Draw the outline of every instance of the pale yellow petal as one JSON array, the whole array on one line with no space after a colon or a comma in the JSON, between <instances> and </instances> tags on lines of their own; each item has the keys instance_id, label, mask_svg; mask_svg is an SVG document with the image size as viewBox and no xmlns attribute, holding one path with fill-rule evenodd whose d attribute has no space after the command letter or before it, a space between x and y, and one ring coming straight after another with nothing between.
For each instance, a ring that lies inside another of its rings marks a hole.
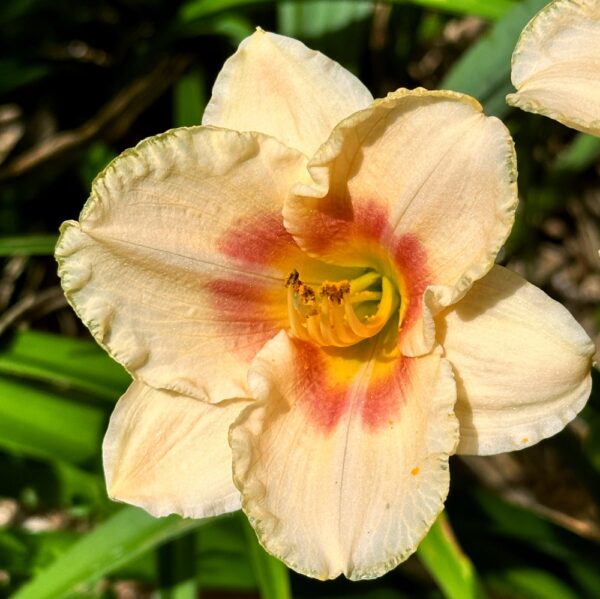
<instances>
[{"instance_id":1,"label":"pale yellow petal","mask_svg":"<svg viewBox=\"0 0 600 599\"><path fill-rule=\"evenodd\" d=\"M350 350L325 350L280 334L264 346L249 374L254 393L262 401L247 409L230 431L234 465L234 481L242 493L242 505L265 548L298 572L324 580L343 574L354 580L379 577L412 554L442 508L449 485L448 458L455 448L458 430L454 414L455 386L449 364L434 353L417 359L388 355L376 342L367 342Z\"/></svg>"},{"instance_id":2,"label":"pale yellow petal","mask_svg":"<svg viewBox=\"0 0 600 599\"><path fill-rule=\"evenodd\" d=\"M281 209L285 192L305 162L300 154L261 134L198 127L177 130L149 139L118 157L94 182L92 192L78 222L65 222L56 251L60 274L67 298L100 344L131 372L152 386L211 401L247 396L246 375L249 363L264 343L287 324L287 303L284 282L291 269L306 259L282 224Z\"/></svg>"},{"instance_id":3,"label":"pale yellow petal","mask_svg":"<svg viewBox=\"0 0 600 599\"><path fill-rule=\"evenodd\" d=\"M232 482L231 453L227 440L229 426L250 402L246 400L234 400L217 405L213 405L170 392L157 390L135 381L115 406L103 444L103 460L108 492L111 498L138 506L158 517L174 513L193 518L204 518L239 509L240 505L239 493Z\"/></svg>"},{"instance_id":4,"label":"pale yellow petal","mask_svg":"<svg viewBox=\"0 0 600 599\"><path fill-rule=\"evenodd\" d=\"M373 99L366 87L354 76L337 63L320 53L309 49L297 40L258 29L254 34L242 42L236 53L226 62L215 83L211 99L204 113L203 124L219 126L242 131L259 131L273 136L310 156L327 138L335 125L350 114L369 105Z\"/></svg>"},{"instance_id":5,"label":"pale yellow petal","mask_svg":"<svg viewBox=\"0 0 600 599\"><path fill-rule=\"evenodd\" d=\"M587 335L565 308L516 274L497 265L488 275L476 283L464 298L438 319L438 336L455 371L458 393L456 412L460 422L460 437L459 452L469 454L491 454L524 448L558 432L582 409L589 395L591 384L590 370L594 347Z\"/></svg>"},{"instance_id":6,"label":"pale yellow petal","mask_svg":"<svg viewBox=\"0 0 600 599\"><path fill-rule=\"evenodd\" d=\"M507 97L507 102L524 110L545 115L580 131L600 136L600 2L596 0L554 0L533 18L523 31L513 54L512 65L512 81L518 92Z\"/></svg>"},{"instance_id":7,"label":"pale yellow petal","mask_svg":"<svg viewBox=\"0 0 600 599\"><path fill-rule=\"evenodd\" d=\"M517 199L515 154L512 141L506 128L498 119L484 116L479 104L472 98L451 92L418 90L400 90L340 123L328 141L311 160L309 167L314 180L313 185L298 185L284 207L285 226L303 248L314 255L339 264L368 266L397 278L402 297L401 344L404 353L417 356L430 350L434 341L432 314L460 299L473 283L490 269L512 226Z\"/></svg>"}]
</instances>

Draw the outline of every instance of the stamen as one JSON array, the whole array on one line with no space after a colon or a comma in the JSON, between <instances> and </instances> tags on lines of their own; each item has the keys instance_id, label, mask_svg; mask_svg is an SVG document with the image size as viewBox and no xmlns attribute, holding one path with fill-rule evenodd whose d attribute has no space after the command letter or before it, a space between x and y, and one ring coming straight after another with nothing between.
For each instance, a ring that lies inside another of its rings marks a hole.
<instances>
[{"instance_id":1,"label":"stamen","mask_svg":"<svg viewBox=\"0 0 600 599\"><path fill-rule=\"evenodd\" d=\"M291 286L293 287L298 282L299 278L299 273L298 271L294 269L290 274L287 279L285 285L287 287Z\"/></svg>"},{"instance_id":2,"label":"stamen","mask_svg":"<svg viewBox=\"0 0 600 599\"><path fill-rule=\"evenodd\" d=\"M340 305L345 295L350 292L350 283L346 280L342 280L344 281L336 282L324 281L321 286L321 296L326 297L330 300Z\"/></svg>"},{"instance_id":3,"label":"stamen","mask_svg":"<svg viewBox=\"0 0 600 599\"><path fill-rule=\"evenodd\" d=\"M396 290L389 279L375 272L368 272L352 280L330 281L323 281L318 292L301 280L298 271L294 270L289 275L285 284L288 289L288 311L291 330L299 338L312 341L320 345L343 347L355 344L378 333L385 325L394 311L398 308L399 300ZM362 308L359 312L363 314L369 310L369 303L379 302L374 312L366 316L358 317L356 310Z\"/></svg>"}]
</instances>

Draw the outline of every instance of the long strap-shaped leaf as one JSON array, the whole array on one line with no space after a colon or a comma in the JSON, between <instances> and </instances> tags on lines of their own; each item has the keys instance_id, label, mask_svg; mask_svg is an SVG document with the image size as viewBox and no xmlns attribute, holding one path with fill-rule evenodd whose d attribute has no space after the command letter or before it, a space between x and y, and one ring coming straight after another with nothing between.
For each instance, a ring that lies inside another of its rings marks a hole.
<instances>
[{"instance_id":1,"label":"long strap-shaped leaf","mask_svg":"<svg viewBox=\"0 0 600 599\"><path fill-rule=\"evenodd\" d=\"M2 376L0 370L0 448L20 454L53 460L57 459L76 464L81 464L95 457L100 446L105 423L106 415L104 411L95 407L71 401L56 390L34 386L12 378Z\"/></svg>"},{"instance_id":2,"label":"long strap-shaped leaf","mask_svg":"<svg viewBox=\"0 0 600 599\"><path fill-rule=\"evenodd\" d=\"M0 257L5 256L21 255L25 256L34 255L51 255L54 251L58 235L54 233L52 234L44 234L0 237Z\"/></svg>"},{"instance_id":3,"label":"long strap-shaped leaf","mask_svg":"<svg viewBox=\"0 0 600 599\"><path fill-rule=\"evenodd\" d=\"M490 20L495 20L502 17L506 12L516 4L514 0L417 0L387 0L391 3L404 3L408 2L429 8L457 14L474 14ZM187 0L181 7L179 16L181 21L185 23L219 14L227 10L238 10L249 5L276 3L275 0Z\"/></svg>"},{"instance_id":4,"label":"long strap-shaped leaf","mask_svg":"<svg viewBox=\"0 0 600 599\"><path fill-rule=\"evenodd\" d=\"M292 599L291 590L288 570L286 566L280 561L267 553L259 544L255 533L243 514L239 514L242 520L247 543L247 550L258 583L261 599Z\"/></svg>"},{"instance_id":5,"label":"long strap-shaped leaf","mask_svg":"<svg viewBox=\"0 0 600 599\"><path fill-rule=\"evenodd\" d=\"M18 331L0 347L0 372L11 376L28 378L57 385L68 391L73 390L82 392L88 396L114 403L129 385L131 378L121 366L114 361L98 346L94 342L38 331Z\"/></svg>"},{"instance_id":6,"label":"long strap-shaped leaf","mask_svg":"<svg viewBox=\"0 0 600 599\"><path fill-rule=\"evenodd\" d=\"M521 31L534 14L544 6L548 0L525 0L517 4L500 20L494 25L490 32L480 38L461 58L446 75L440 84L440 89L449 89L469 94L477 98L482 104L486 113L502 117L512 109L505 103L505 95L514 90L510 80L511 56ZM488 2L489 6L496 3Z\"/></svg>"},{"instance_id":7,"label":"long strap-shaped leaf","mask_svg":"<svg viewBox=\"0 0 600 599\"><path fill-rule=\"evenodd\" d=\"M134 507L125 507L98 526L73 545L49 566L16 593L12 599L59 599L77 586L90 583L167 541L201 525L205 521L197 520L186 520L176 516L157 519Z\"/></svg>"},{"instance_id":8,"label":"long strap-shaped leaf","mask_svg":"<svg viewBox=\"0 0 600 599\"><path fill-rule=\"evenodd\" d=\"M444 511L442 512L417 550L417 554L428 571L438 584L444 595L449 599L481 599L485 596L477 578L473 565L467 556L463 553L454 536Z\"/></svg>"}]
</instances>

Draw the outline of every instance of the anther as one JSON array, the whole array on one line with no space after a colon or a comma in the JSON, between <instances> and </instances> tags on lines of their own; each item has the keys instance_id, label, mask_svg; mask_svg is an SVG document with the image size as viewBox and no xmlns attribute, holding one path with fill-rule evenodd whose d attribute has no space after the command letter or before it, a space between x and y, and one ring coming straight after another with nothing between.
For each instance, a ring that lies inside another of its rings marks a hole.
<instances>
[{"instance_id":1,"label":"anther","mask_svg":"<svg viewBox=\"0 0 600 599\"><path fill-rule=\"evenodd\" d=\"M294 286L299 280L299 273L298 271L294 269L289 275L285 283L285 287Z\"/></svg>"},{"instance_id":2,"label":"anther","mask_svg":"<svg viewBox=\"0 0 600 599\"><path fill-rule=\"evenodd\" d=\"M318 292L301 280L298 271L294 269L287 278L285 285L288 290L288 312L291 331L299 338L312 341L320 345L343 347L355 344L380 332L398 306L398 295L390 280L375 272L368 272L353 280L323 281ZM372 305L377 302L374 312Z\"/></svg>"},{"instance_id":3,"label":"anther","mask_svg":"<svg viewBox=\"0 0 600 599\"><path fill-rule=\"evenodd\" d=\"M342 280L344 281L336 282L324 281L321 286L321 291L320 289L321 296L328 298L329 300L338 304L341 304L344 296L350 292L350 282L346 280Z\"/></svg>"}]
</instances>

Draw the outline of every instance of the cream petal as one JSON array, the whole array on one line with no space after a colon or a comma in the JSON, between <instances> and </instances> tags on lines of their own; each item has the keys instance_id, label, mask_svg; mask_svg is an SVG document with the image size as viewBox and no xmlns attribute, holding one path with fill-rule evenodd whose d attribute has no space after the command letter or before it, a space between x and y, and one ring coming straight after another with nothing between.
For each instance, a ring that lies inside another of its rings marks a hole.
<instances>
[{"instance_id":1,"label":"cream petal","mask_svg":"<svg viewBox=\"0 0 600 599\"><path fill-rule=\"evenodd\" d=\"M158 517L174 513L193 518L203 518L237 510L240 506L239 493L232 482L231 453L227 440L229 426L251 402L247 400L234 400L214 405L166 391L157 390L138 382L133 382L116 406L110 420L103 446L103 460L108 492L111 498L138 506Z\"/></svg>"},{"instance_id":2,"label":"cream petal","mask_svg":"<svg viewBox=\"0 0 600 599\"><path fill-rule=\"evenodd\" d=\"M588 336L565 308L516 274L497 265L488 275L476 283L464 298L438 319L438 335L447 359L453 364L457 381L458 397L456 412L460 422L460 440L458 451L465 454L491 454L524 448L558 432L582 409L590 393L591 381L590 370L594 348Z\"/></svg>"},{"instance_id":3,"label":"cream petal","mask_svg":"<svg viewBox=\"0 0 600 599\"><path fill-rule=\"evenodd\" d=\"M524 110L545 115L580 131L600 136L600 2L596 0L554 0L534 17L524 29L514 51L512 61L512 81L518 92L507 96L507 102Z\"/></svg>"},{"instance_id":4,"label":"cream petal","mask_svg":"<svg viewBox=\"0 0 600 599\"><path fill-rule=\"evenodd\" d=\"M145 141L118 157L94 182L92 192L78 222L65 222L56 251L60 276L68 299L100 344L138 378L151 385L212 402L247 395L246 376L250 361L266 341L287 324L287 303L284 283L292 267L313 268L283 226L281 212L283 198L289 185L304 164L302 155L261 134L198 127L174 130Z\"/></svg>"},{"instance_id":5,"label":"cream petal","mask_svg":"<svg viewBox=\"0 0 600 599\"><path fill-rule=\"evenodd\" d=\"M241 43L238 50L225 64L214 84L212 97L205 110L202 123L243 131L258 131L271 135L310 156L327 138L335 125L350 114L369 105L373 99L366 87L355 77L337 63L318 52L311 50L297 40L258 29L255 33Z\"/></svg>"},{"instance_id":6,"label":"cream petal","mask_svg":"<svg viewBox=\"0 0 600 599\"><path fill-rule=\"evenodd\" d=\"M434 327L431 315L460 299L473 283L489 270L512 225L517 202L516 161L512 140L506 128L498 119L484 116L480 104L470 97L452 92L419 90L400 90L340 123L328 141L308 164L314 183L297 185L284 206L284 225L302 247L313 255L340 264L369 266L397 277L402 297L402 351L409 355L420 355L429 351L434 343Z\"/></svg>"},{"instance_id":7,"label":"cream petal","mask_svg":"<svg viewBox=\"0 0 600 599\"><path fill-rule=\"evenodd\" d=\"M230 437L234 463L234 480L242 494L242 504L264 547L296 571L321 579L333 578L342 573L353 580L379 577L412 554L443 507L449 484L448 459L457 443L457 422L453 412L456 391L450 366L436 352L420 358L394 358L368 343L338 351L326 350L288 337L282 332L265 346L253 365L248 378L259 402L248 408L231 428Z\"/></svg>"}]
</instances>

